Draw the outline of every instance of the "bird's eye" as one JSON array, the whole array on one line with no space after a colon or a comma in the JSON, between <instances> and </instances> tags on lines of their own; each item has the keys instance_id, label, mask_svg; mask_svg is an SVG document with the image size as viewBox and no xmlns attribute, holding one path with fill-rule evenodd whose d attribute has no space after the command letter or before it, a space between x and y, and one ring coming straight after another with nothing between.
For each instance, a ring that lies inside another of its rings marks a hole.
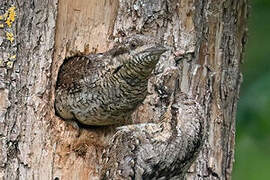
<instances>
[{"instance_id":1,"label":"bird's eye","mask_svg":"<svg viewBox=\"0 0 270 180\"><path fill-rule=\"evenodd\" d=\"M130 47L131 49L135 49L137 47L137 43L134 41L130 43Z\"/></svg>"},{"instance_id":2,"label":"bird's eye","mask_svg":"<svg viewBox=\"0 0 270 180\"><path fill-rule=\"evenodd\" d=\"M130 47L132 48L130 49L135 49L136 48L136 44L135 43L131 43Z\"/></svg>"}]
</instances>

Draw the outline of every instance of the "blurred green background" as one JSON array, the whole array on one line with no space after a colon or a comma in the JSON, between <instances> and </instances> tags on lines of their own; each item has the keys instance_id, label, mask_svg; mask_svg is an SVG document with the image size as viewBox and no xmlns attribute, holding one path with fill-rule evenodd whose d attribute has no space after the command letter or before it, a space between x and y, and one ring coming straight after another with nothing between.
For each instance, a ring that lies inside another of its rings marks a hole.
<instances>
[{"instance_id":1,"label":"blurred green background","mask_svg":"<svg viewBox=\"0 0 270 180\"><path fill-rule=\"evenodd\" d=\"M250 0L249 2L251 5L249 20L249 34L244 61L242 68L244 79L241 89L240 99L238 107L236 126L236 148L235 161L233 175L233 180L270 180L270 0Z\"/></svg>"}]
</instances>

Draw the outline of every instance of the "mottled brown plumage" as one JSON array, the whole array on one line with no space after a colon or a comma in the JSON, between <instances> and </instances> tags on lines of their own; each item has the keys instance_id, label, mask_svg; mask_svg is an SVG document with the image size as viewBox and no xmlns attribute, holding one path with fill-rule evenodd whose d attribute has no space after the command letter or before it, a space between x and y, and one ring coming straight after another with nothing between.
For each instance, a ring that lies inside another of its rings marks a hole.
<instances>
[{"instance_id":1,"label":"mottled brown plumage","mask_svg":"<svg viewBox=\"0 0 270 180\"><path fill-rule=\"evenodd\" d=\"M148 41L135 38L130 38L127 42L114 48L103 54L96 54L85 56L77 56L66 59L59 72L56 89L55 109L58 115L65 119L76 119L80 122L87 125L96 125L100 126L116 124L120 125L125 124L124 126L118 127L101 157L101 163L99 171L101 180L107 180L144 179L146 180L155 179L184 179L185 174L197 155L204 141L207 123L203 109L194 97L181 93L178 84L179 69L173 66L168 69L159 77L163 81L162 85L171 89L171 93L167 94L164 99L172 99L172 103L164 106L164 113L156 123L135 124L127 125L126 121L139 104L143 102L147 94L147 85L152 72L159 60L161 55L167 50L158 44L152 44ZM148 43L147 47L143 46Z\"/></svg>"},{"instance_id":2,"label":"mottled brown plumage","mask_svg":"<svg viewBox=\"0 0 270 180\"><path fill-rule=\"evenodd\" d=\"M83 124L90 125L107 125L123 123L127 120L126 119L146 97L148 80L160 57L166 50L165 48L159 45L153 45L152 47L136 52L135 49L139 48L144 43L140 40L133 37L128 43L108 51L108 52L101 54L93 54L85 56L77 56L66 59L61 67L59 72L56 90L55 108L58 115L65 119L76 119ZM117 67L111 65L113 64L118 64Z\"/></svg>"}]
</instances>

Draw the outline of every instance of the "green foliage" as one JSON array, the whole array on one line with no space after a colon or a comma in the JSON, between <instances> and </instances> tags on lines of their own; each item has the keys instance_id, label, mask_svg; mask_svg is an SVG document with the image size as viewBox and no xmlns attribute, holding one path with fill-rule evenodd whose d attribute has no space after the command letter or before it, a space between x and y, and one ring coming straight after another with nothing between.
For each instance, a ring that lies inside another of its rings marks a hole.
<instances>
[{"instance_id":1,"label":"green foliage","mask_svg":"<svg viewBox=\"0 0 270 180\"><path fill-rule=\"evenodd\" d=\"M234 169L233 180L268 180L269 178L269 166L270 158L269 154L270 150L269 145L264 144L260 142L257 142L256 138L251 137L246 135L246 136L239 139L236 148L237 149L235 166Z\"/></svg>"},{"instance_id":2,"label":"green foliage","mask_svg":"<svg viewBox=\"0 0 270 180\"><path fill-rule=\"evenodd\" d=\"M266 5L270 6L270 1L268 0L249 0L252 5L254 4L255 6L260 5L265 5L268 6Z\"/></svg>"},{"instance_id":3,"label":"green foliage","mask_svg":"<svg viewBox=\"0 0 270 180\"><path fill-rule=\"evenodd\" d=\"M236 140L236 150L234 171L233 176L233 180L264 180L269 179L270 161L270 63L269 59L270 55L270 44L269 46L270 38L269 34L270 32L270 0L254 0L250 2L252 4L249 22L249 35L245 58L245 63L242 68L244 77L244 81L242 85L237 117L237 121L236 125L237 129Z\"/></svg>"}]
</instances>

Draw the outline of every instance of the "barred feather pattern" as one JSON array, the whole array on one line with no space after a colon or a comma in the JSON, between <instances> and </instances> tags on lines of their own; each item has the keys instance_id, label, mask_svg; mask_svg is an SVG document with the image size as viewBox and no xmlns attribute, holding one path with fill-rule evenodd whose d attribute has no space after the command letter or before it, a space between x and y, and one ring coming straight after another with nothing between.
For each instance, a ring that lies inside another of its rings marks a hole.
<instances>
[{"instance_id":1,"label":"barred feather pattern","mask_svg":"<svg viewBox=\"0 0 270 180\"><path fill-rule=\"evenodd\" d=\"M67 59L60 68L56 89L55 104L56 113L64 119L77 119L81 124L100 126L126 123L127 119L140 103L142 103L147 94L147 84L152 72L159 60L161 55L167 50L160 45L158 46L151 47L132 56L121 65L111 72L102 72L98 69L104 69L105 64L101 62L105 58L112 58L107 54L101 54L85 56L78 56Z\"/></svg>"}]
</instances>

